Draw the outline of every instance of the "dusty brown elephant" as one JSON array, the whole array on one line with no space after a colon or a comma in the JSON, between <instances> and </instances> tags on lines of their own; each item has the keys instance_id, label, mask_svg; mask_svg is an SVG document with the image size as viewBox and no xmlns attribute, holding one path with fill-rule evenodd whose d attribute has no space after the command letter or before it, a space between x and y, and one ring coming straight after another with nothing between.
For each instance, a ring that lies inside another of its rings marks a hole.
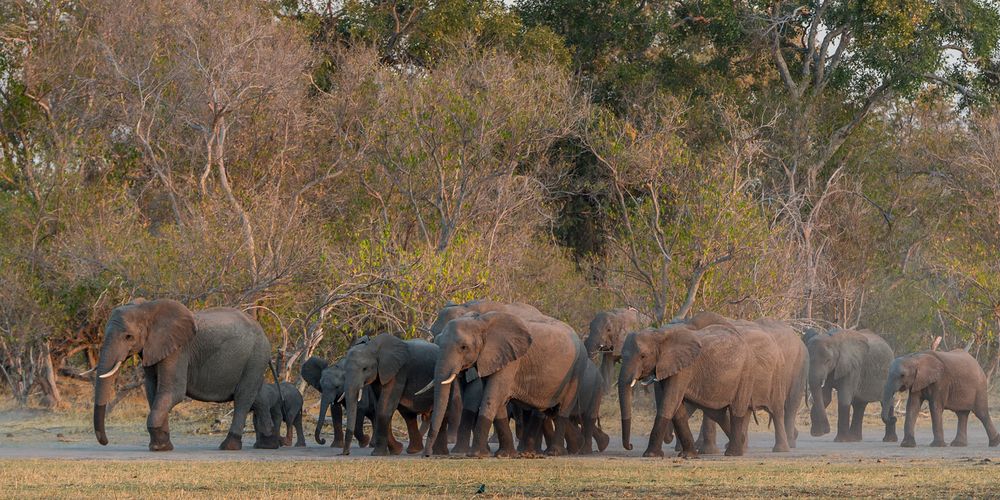
<instances>
[{"instance_id":1,"label":"dusty brown elephant","mask_svg":"<svg viewBox=\"0 0 1000 500\"><path fill-rule=\"evenodd\" d=\"M597 313L589 325L589 332L585 342L588 354L591 358L599 354L599 361L601 374L605 381L612 381L614 374L614 365L621 360L621 349L627 334L650 325L651 319L634 308L630 307L623 307Z\"/></svg>"},{"instance_id":2,"label":"dusty brown elephant","mask_svg":"<svg viewBox=\"0 0 1000 500\"><path fill-rule=\"evenodd\" d=\"M727 325L710 325L700 330L686 324L675 324L659 329L650 328L631 333L626 338L622 351L622 360L618 384L622 423L622 441L625 448L630 450L632 391L637 381L646 379L653 384L657 408L657 415L644 456L663 456L662 444L671 424L682 446L681 456L692 457L697 456L688 422L688 412L683 403L688 403L702 410L711 418L721 421L728 410L728 429L724 428L730 438L726 455L742 455L745 445L744 430L751 403L754 377L751 350L742 333Z\"/></svg>"},{"instance_id":3,"label":"dusty brown elephant","mask_svg":"<svg viewBox=\"0 0 1000 500\"><path fill-rule=\"evenodd\" d=\"M795 447L798 432L795 425L795 418L802 403L805 392L805 382L809 367L808 353L798 334L786 322L765 318L752 321L730 319L714 313L702 312L691 318L689 324L698 329L715 324L729 325L743 333L754 354L752 359L753 371L755 375L752 401L754 408L766 410L772 416L775 438L774 452L786 452ZM704 453L716 453L715 436L715 427L710 419L703 419L702 434L699 439L700 451Z\"/></svg>"},{"instance_id":4,"label":"dusty brown elephant","mask_svg":"<svg viewBox=\"0 0 1000 500\"><path fill-rule=\"evenodd\" d=\"M990 448L1000 444L1000 437L989 415L989 409L986 376L977 361L962 348L946 352L924 351L896 358L890 366L882 397L882 419L888 425L897 419L893 414L893 400L897 392L908 392L902 447L915 447L914 426L924 400L929 402L934 438L930 446L945 446L942 418L944 410L952 410L958 417L958 427L955 439L951 442L951 446L966 446L968 417L971 411L981 421L988 435Z\"/></svg>"}]
</instances>

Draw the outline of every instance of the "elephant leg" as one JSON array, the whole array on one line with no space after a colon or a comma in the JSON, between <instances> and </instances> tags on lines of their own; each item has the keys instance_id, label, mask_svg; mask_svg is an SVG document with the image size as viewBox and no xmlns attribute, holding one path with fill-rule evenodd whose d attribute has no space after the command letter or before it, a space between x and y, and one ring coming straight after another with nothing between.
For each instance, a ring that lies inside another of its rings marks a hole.
<instances>
[{"instance_id":1,"label":"elephant leg","mask_svg":"<svg viewBox=\"0 0 1000 500\"><path fill-rule=\"evenodd\" d=\"M946 446L943 429L943 405L934 399L929 400L930 411L932 422L933 441L929 445L933 447L941 447Z\"/></svg>"},{"instance_id":2,"label":"elephant leg","mask_svg":"<svg viewBox=\"0 0 1000 500\"><path fill-rule=\"evenodd\" d=\"M556 436L556 417L552 416L540 411L535 411L540 423L540 429L546 448L551 448L558 439L561 439Z\"/></svg>"},{"instance_id":3,"label":"elephant leg","mask_svg":"<svg viewBox=\"0 0 1000 500\"><path fill-rule=\"evenodd\" d=\"M484 457L489 455L488 441L490 428L501 409L509 400L516 372L506 369L502 369L498 372L493 374L484 386L483 398L473 435L473 443L468 455L475 457ZM505 443L501 440L497 456L516 456L517 452L513 445L512 437L509 443ZM505 422L497 426L498 440L504 434L509 435L509 424ZM506 418L506 410L502 413Z\"/></svg>"},{"instance_id":4,"label":"elephant leg","mask_svg":"<svg viewBox=\"0 0 1000 500\"><path fill-rule=\"evenodd\" d=\"M973 409L975 416L980 420L986 431L989 441L989 446L994 447L1000 444L1000 437L990 417L988 407L988 401L984 391L981 394L977 394L976 402Z\"/></svg>"},{"instance_id":5,"label":"elephant leg","mask_svg":"<svg viewBox=\"0 0 1000 500\"><path fill-rule=\"evenodd\" d=\"M858 442L862 441L863 420L868 402L854 402L852 405L853 414L851 419L850 428L847 441L854 442Z\"/></svg>"},{"instance_id":6,"label":"elephant leg","mask_svg":"<svg viewBox=\"0 0 1000 500\"><path fill-rule=\"evenodd\" d=\"M334 403L329 406L334 432L334 440L330 447L343 448L344 442L343 413L343 408L340 403ZM359 417L356 422L363 423L363 417ZM358 445L362 447L365 445Z\"/></svg>"},{"instance_id":7,"label":"elephant leg","mask_svg":"<svg viewBox=\"0 0 1000 500\"><path fill-rule=\"evenodd\" d=\"M584 455L593 454L593 446L594 432L596 424L596 419L589 415L584 415L581 419L580 430L581 434L579 446L576 453ZM573 428L577 428L575 424Z\"/></svg>"},{"instance_id":8,"label":"elephant leg","mask_svg":"<svg viewBox=\"0 0 1000 500\"><path fill-rule=\"evenodd\" d=\"M363 448L371 445L372 435L366 435L364 431L364 418L356 419L355 429L352 430L354 436L358 441L359 448ZM366 416L373 430L375 426L375 412L374 408L370 407L366 410ZM393 441L394 439L391 432L389 435L389 441ZM345 433L348 432L345 428Z\"/></svg>"},{"instance_id":9,"label":"elephant leg","mask_svg":"<svg viewBox=\"0 0 1000 500\"><path fill-rule=\"evenodd\" d=\"M576 454L580 454L583 444L583 428L582 421L577 417L569 419L566 425L565 432L565 448L568 454L574 455ZM592 441L592 436L590 438Z\"/></svg>"},{"instance_id":10,"label":"elephant leg","mask_svg":"<svg viewBox=\"0 0 1000 500\"><path fill-rule=\"evenodd\" d=\"M700 435L701 444L697 448L699 454L704 454L708 455L721 453L717 445L717 426L722 428L724 433L729 434L728 415L726 410L703 410L703 420Z\"/></svg>"},{"instance_id":11,"label":"elephant leg","mask_svg":"<svg viewBox=\"0 0 1000 500\"><path fill-rule=\"evenodd\" d=\"M287 447L292 445L293 437L293 432L294 422L290 416L289 420L285 421L286 433L282 445Z\"/></svg>"},{"instance_id":12,"label":"elephant leg","mask_svg":"<svg viewBox=\"0 0 1000 500\"><path fill-rule=\"evenodd\" d=\"M916 447L914 432L916 420L919 415L920 408L923 400L916 394L910 393L907 404L904 426L904 438L901 443L901 447Z\"/></svg>"},{"instance_id":13,"label":"elephant leg","mask_svg":"<svg viewBox=\"0 0 1000 500\"><path fill-rule=\"evenodd\" d=\"M555 427L554 431L553 438L546 450L546 455L553 456L559 456L566 455L567 451L564 444L566 437L566 429L569 424L569 420L567 416L561 415L557 415L553 418Z\"/></svg>"},{"instance_id":14,"label":"elephant leg","mask_svg":"<svg viewBox=\"0 0 1000 500\"><path fill-rule=\"evenodd\" d=\"M423 451L423 441L417 420L417 415L409 410L400 409L399 412L403 417L407 427L409 443L406 450L407 454L415 454Z\"/></svg>"},{"instance_id":15,"label":"elephant leg","mask_svg":"<svg viewBox=\"0 0 1000 500\"><path fill-rule=\"evenodd\" d=\"M681 405L670 420L677 438L682 446L682 450L678 456L685 458L696 458L698 454L694 444L694 439L689 426L689 415L686 407ZM667 419L662 419L664 425ZM654 427L654 433L658 430Z\"/></svg>"},{"instance_id":16,"label":"elephant leg","mask_svg":"<svg viewBox=\"0 0 1000 500\"><path fill-rule=\"evenodd\" d=\"M147 429L150 436L149 451L169 451L174 449L170 440L169 419L169 412L176 404L183 400L186 389L186 366L184 366L176 360L162 362L154 368L155 372L155 386L152 405L147 420ZM172 375L183 367L185 372L176 376ZM146 388L148 399L151 389L147 384Z\"/></svg>"},{"instance_id":17,"label":"elephant leg","mask_svg":"<svg viewBox=\"0 0 1000 500\"><path fill-rule=\"evenodd\" d=\"M851 406L850 401L840 397L840 393L838 391L838 410L837 433L834 439L834 442L846 442L850 441L849 437L850 431L850 414Z\"/></svg>"},{"instance_id":18,"label":"elephant leg","mask_svg":"<svg viewBox=\"0 0 1000 500\"><path fill-rule=\"evenodd\" d=\"M464 409L461 412L461 418L457 433L455 445L452 449L452 453L467 453L470 449L471 433L476 421L477 412Z\"/></svg>"},{"instance_id":19,"label":"elephant leg","mask_svg":"<svg viewBox=\"0 0 1000 500\"><path fill-rule=\"evenodd\" d=\"M599 423L599 419L594 419L596 420L596 424L593 431L595 440L597 445L598 452L602 452L606 449L610 442L610 436L604 432Z\"/></svg>"},{"instance_id":20,"label":"elephant leg","mask_svg":"<svg viewBox=\"0 0 1000 500\"><path fill-rule=\"evenodd\" d=\"M542 452L542 442L545 432L545 416L530 410L523 411L517 408L517 413L523 415L521 419L521 427L520 437L518 442L517 451L524 454L536 454L540 455Z\"/></svg>"},{"instance_id":21,"label":"elephant leg","mask_svg":"<svg viewBox=\"0 0 1000 500\"><path fill-rule=\"evenodd\" d=\"M957 447L965 447L968 443L968 438L967 434L968 420L970 411L967 410L963 411L955 411L958 421L956 437L954 439L950 444L950 446Z\"/></svg>"},{"instance_id":22,"label":"elephant leg","mask_svg":"<svg viewBox=\"0 0 1000 500\"><path fill-rule=\"evenodd\" d=\"M788 437L785 426L784 404L776 405L774 410L770 411L771 420L774 427L775 444L771 452L789 452L790 449Z\"/></svg>"},{"instance_id":23,"label":"elephant leg","mask_svg":"<svg viewBox=\"0 0 1000 500\"><path fill-rule=\"evenodd\" d=\"M731 431L729 443L727 445L725 453L726 456L741 456L745 453L747 438L747 433L750 415L749 413L738 417L734 415L730 414L730 427Z\"/></svg>"},{"instance_id":24,"label":"elephant leg","mask_svg":"<svg viewBox=\"0 0 1000 500\"><path fill-rule=\"evenodd\" d=\"M395 379L382 386L376 406L376 413L375 428L373 432L373 456L386 456L390 454L397 455L402 452L402 446L389 448L387 436L392 434L391 423L392 416L398 407L403 392L404 384Z\"/></svg>"},{"instance_id":25,"label":"elephant leg","mask_svg":"<svg viewBox=\"0 0 1000 500\"><path fill-rule=\"evenodd\" d=\"M266 365L262 365L258 367L247 367L242 377L235 387L234 394L234 410L229 432L219 448L223 450L238 450L242 448L242 437L248 415L253 406L260 388ZM277 436L271 436L275 443L267 442L266 447L270 449L277 449Z\"/></svg>"},{"instance_id":26,"label":"elephant leg","mask_svg":"<svg viewBox=\"0 0 1000 500\"><path fill-rule=\"evenodd\" d=\"M303 417L302 412L298 412L295 417L294 424L297 436L295 447L305 447L306 445L303 424Z\"/></svg>"}]
</instances>

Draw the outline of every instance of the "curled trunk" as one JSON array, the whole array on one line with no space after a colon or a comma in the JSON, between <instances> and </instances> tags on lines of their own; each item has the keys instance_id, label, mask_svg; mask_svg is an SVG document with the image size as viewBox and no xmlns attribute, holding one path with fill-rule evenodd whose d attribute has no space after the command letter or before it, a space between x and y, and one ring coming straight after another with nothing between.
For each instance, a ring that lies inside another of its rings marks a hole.
<instances>
[{"instance_id":1,"label":"curled trunk","mask_svg":"<svg viewBox=\"0 0 1000 500\"><path fill-rule=\"evenodd\" d=\"M319 416L316 425L314 437L316 442L321 445L326 443L326 441L321 435L322 429L324 425L326 416L326 411L332 403L324 391L324 393L321 400Z\"/></svg>"},{"instance_id":2,"label":"curled trunk","mask_svg":"<svg viewBox=\"0 0 1000 500\"><path fill-rule=\"evenodd\" d=\"M98 376L95 380L95 393L94 404L93 425L96 437L98 441L101 445L106 445L108 441L105 429L105 423L107 408L117 377L117 373L103 379L99 375L108 373L117 363L113 361L111 356L102 351L99 363L95 371Z\"/></svg>"}]
</instances>

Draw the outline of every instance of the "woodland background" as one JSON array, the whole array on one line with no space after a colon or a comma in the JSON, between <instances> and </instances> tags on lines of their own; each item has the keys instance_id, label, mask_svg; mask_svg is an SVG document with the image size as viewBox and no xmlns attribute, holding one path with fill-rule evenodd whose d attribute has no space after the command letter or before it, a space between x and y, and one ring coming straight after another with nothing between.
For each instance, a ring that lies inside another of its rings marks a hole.
<instances>
[{"instance_id":1,"label":"woodland background","mask_svg":"<svg viewBox=\"0 0 1000 500\"><path fill-rule=\"evenodd\" d=\"M226 305L248 308L265 325L286 378L294 378L304 357L340 354L353 336L386 332L419 337L444 302L484 298L528 302L584 332L595 311L631 304L662 323L704 309L746 319L771 315L802 327L866 327L886 336L898 354L928 347L940 335L945 349L968 346L992 376L1000 358L1000 7L992 0L554 0L132 1L0 0L0 372L6 393L20 404L61 405L57 380L93 367L109 310L135 297L176 298L193 308Z\"/></svg>"}]
</instances>

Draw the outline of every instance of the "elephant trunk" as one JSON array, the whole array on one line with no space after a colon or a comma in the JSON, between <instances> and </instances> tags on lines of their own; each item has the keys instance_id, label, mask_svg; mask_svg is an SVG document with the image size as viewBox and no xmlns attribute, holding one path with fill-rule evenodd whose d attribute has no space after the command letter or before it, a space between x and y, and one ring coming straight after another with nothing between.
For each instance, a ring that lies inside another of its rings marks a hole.
<instances>
[{"instance_id":1,"label":"elephant trunk","mask_svg":"<svg viewBox=\"0 0 1000 500\"><path fill-rule=\"evenodd\" d=\"M894 414L895 395L901 386L898 382L894 382L894 377L890 376L885 384L881 403L882 407L881 412L881 418L884 423L891 426L894 426L897 420Z\"/></svg>"},{"instance_id":2,"label":"elephant trunk","mask_svg":"<svg viewBox=\"0 0 1000 500\"><path fill-rule=\"evenodd\" d=\"M321 398L320 410L315 430L314 436L316 443L323 445L327 442L321 435L322 429L324 425L326 417L326 411L333 402L329 396L324 392Z\"/></svg>"},{"instance_id":3,"label":"elephant trunk","mask_svg":"<svg viewBox=\"0 0 1000 500\"><path fill-rule=\"evenodd\" d=\"M117 376L112 370L120 366L121 361L112 361L113 357L102 349L100 359L97 367L95 371L98 376L95 379L95 390L93 424L96 437L98 442L102 445L108 445L108 440L105 429L105 421L107 409ZM99 377L103 374L109 374L109 376Z\"/></svg>"},{"instance_id":4,"label":"elephant trunk","mask_svg":"<svg viewBox=\"0 0 1000 500\"><path fill-rule=\"evenodd\" d=\"M349 381L345 384L346 390L344 396L347 408L347 419L346 428L350 430L355 428L358 408L364 386L361 384ZM348 456L350 449L353 435L350 431L345 433L344 441L343 454Z\"/></svg>"},{"instance_id":5,"label":"elephant trunk","mask_svg":"<svg viewBox=\"0 0 1000 500\"><path fill-rule=\"evenodd\" d=\"M612 353L602 353L600 370L602 377L606 384L606 388L610 387L611 380L612 380L615 361Z\"/></svg>"},{"instance_id":6,"label":"elephant trunk","mask_svg":"<svg viewBox=\"0 0 1000 500\"><path fill-rule=\"evenodd\" d=\"M623 362L619 377L618 385L621 419L622 441L623 447L627 450L631 450L632 446L630 442L632 407L633 389L635 378L627 370L627 364Z\"/></svg>"},{"instance_id":7,"label":"elephant trunk","mask_svg":"<svg viewBox=\"0 0 1000 500\"><path fill-rule=\"evenodd\" d=\"M430 428L427 434L424 450L425 456L430 456L433 449L433 445L436 440L444 421L454 384L449 382L448 384L442 383L446 381L453 381L456 377L453 375L444 376L439 372L435 377L433 389L434 389L434 402L432 412Z\"/></svg>"},{"instance_id":8,"label":"elephant trunk","mask_svg":"<svg viewBox=\"0 0 1000 500\"><path fill-rule=\"evenodd\" d=\"M812 396L812 405L810 409L811 425L810 434L813 436L821 436L830 432L830 426L826 411L827 400L824 395L823 383L826 375L814 373L810 375L809 384L809 389Z\"/></svg>"}]
</instances>

